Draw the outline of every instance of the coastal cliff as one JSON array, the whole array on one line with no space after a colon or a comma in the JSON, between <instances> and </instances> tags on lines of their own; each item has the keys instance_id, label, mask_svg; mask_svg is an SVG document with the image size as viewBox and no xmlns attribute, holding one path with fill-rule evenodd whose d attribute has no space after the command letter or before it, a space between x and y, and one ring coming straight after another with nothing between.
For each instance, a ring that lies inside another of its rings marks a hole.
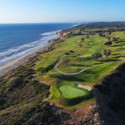
<instances>
[{"instance_id":1,"label":"coastal cliff","mask_svg":"<svg viewBox=\"0 0 125 125\"><path fill-rule=\"evenodd\" d=\"M57 33L58 36L61 40L65 38L70 36L72 33L73 32L64 32L62 31Z\"/></svg>"},{"instance_id":2,"label":"coastal cliff","mask_svg":"<svg viewBox=\"0 0 125 125\"><path fill-rule=\"evenodd\" d=\"M125 90L125 63L123 63L125 59L125 55L123 47L124 45L124 39L125 23L119 28L119 23L106 24L102 23L94 23L92 24L81 25L74 28L65 30L58 33L58 38L49 42L51 46L48 46L41 51L37 52L35 56L31 57L26 61L22 64L16 68L10 71L0 78L0 123L4 125L11 125L24 124L31 125L35 124L44 125L61 125L65 124L72 125L121 125L125 124L125 110L124 106L125 98L124 100ZM91 55L99 55L106 46L113 52L108 56L103 57L95 58ZM91 88L90 91L83 88L78 88L75 84L79 84ZM109 41L109 36L112 41L113 45L105 45L102 43ZM55 70L57 63L59 69L67 75L63 75ZM64 87L68 85L68 89L64 90L64 94L60 91L60 87ZM117 41L114 41L114 35L116 38L120 35L121 38ZM81 97L79 94L82 90L86 95ZM67 93L67 99L62 95ZM73 75L71 74L79 72L79 74ZM111 31L113 26L116 27ZM68 98L70 94L72 98ZM64 57L61 61L59 60ZM100 31L100 27L102 28Z\"/></svg>"},{"instance_id":3,"label":"coastal cliff","mask_svg":"<svg viewBox=\"0 0 125 125\"><path fill-rule=\"evenodd\" d=\"M124 99L125 91L125 63L123 63L117 68L109 75L103 78L100 85L95 85L95 89L97 104L97 111L99 112L99 116L100 116L103 122L103 125L121 125L125 124L125 114L124 116L125 109L124 104L125 106L125 97ZM109 117L110 114L110 119Z\"/></svg>"}]
</instances>

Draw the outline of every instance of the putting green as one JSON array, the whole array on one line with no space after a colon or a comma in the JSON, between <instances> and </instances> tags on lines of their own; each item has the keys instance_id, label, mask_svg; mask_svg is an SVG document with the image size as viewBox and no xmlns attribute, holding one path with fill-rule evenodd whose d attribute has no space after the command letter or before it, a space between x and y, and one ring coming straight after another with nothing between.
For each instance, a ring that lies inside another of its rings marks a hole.
<instances>
[{"instance_id":1,"label":"putting green","mask_svg":"<svg viewBox=\"0 0 125 125\"><path fill-rule=\"evenodd\" d=\"M69 85L64 85L59 88L59 89L61 92L63 97L67 99L73 99L74 98L81 97L87 94L87 91L86 90L82 90L78 88L73 87Z\"/></svg>"}]
</instances>

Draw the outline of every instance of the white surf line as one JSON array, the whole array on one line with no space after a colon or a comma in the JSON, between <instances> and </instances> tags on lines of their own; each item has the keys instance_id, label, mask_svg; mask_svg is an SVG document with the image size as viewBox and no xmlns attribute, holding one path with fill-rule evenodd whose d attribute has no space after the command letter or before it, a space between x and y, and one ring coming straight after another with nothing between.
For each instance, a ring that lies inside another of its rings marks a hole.
<instances>
[{"instance_id":1,"label":"white surf line","mask_svg":"<svg viewBox=\"0 0 125 125\"><path fill-rule=\"evenodd\" d=\"M119 61L106 62L106 63L96 65L89 67L86 68L81 70L81 71L74 73L66 73L59 70L58 67L62 61L62 60L64 56L62 56L59 62L59 63L56 64L54 68L57 72L63 75L70 76L77 75L89 69L90 68L91 68L102 65L115 62L124 62L125 60Z\"/></svg>"}]
</instances>

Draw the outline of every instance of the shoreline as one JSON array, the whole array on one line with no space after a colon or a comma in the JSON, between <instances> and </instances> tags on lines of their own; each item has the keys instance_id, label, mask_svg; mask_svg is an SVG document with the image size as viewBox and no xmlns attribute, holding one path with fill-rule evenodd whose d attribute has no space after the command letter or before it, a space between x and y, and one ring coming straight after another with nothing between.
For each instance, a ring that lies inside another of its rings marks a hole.
<instances>
[{"instance_id":1,"label":"shoreline","mask_svg":"<svg viewBox=\"0 0 125 125\"><path fill-rule=\"evenodd\" d=\"M62 34L66 32L68 32L74 28L78 27L79 25L78 26L74 26L70 28L60 30L59 32L56 32L56 36L57 34L56 38L49 40L47 45L42 46L34 50L33 50L30 52L18 58L7 63L0 66L0 78L7 74L8 72L15 69L19 66L26 62L26 60L27 62L29 58L33 57L39 52L43 52L57 42L58 42L58 40L62 37L64 36Z\"/></svg>"},{"instance_id":2,"label":"shoreline","mask_svg":"<svg viewBox=\"0 0 125 125\"><path fill-rule=\"evenodd\" d=\"M39 52L43 52L47 49L53 45L53 42L51 43L48 42L48 44L44 46L38 48L20 57L16 59L5 64L1 66L0 67L0 77L2 77L3 76L11 70L15 69L19 66L26 62L26 60L27 62L29 58L33 57ZM55 37L54 41L57 39Z\"/></svg>"}]
</instances>

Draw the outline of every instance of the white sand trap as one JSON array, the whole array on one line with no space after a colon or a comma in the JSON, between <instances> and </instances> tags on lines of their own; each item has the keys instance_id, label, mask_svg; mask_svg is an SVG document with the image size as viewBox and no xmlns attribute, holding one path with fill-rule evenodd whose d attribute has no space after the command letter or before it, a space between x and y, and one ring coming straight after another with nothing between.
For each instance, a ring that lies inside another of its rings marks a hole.
<instances>
[{"instance_id":1,"label":"white sand trap","mask_svg":"<svg viewBox=\"0 0 125 125\"><path fill-rule=\"evenodd\" d=\"M81 84L78 84L77 86L78 88L82 88L88 91L91 91L93 89L89 86L85 86Z\"/></svg>"}]
</instances>

